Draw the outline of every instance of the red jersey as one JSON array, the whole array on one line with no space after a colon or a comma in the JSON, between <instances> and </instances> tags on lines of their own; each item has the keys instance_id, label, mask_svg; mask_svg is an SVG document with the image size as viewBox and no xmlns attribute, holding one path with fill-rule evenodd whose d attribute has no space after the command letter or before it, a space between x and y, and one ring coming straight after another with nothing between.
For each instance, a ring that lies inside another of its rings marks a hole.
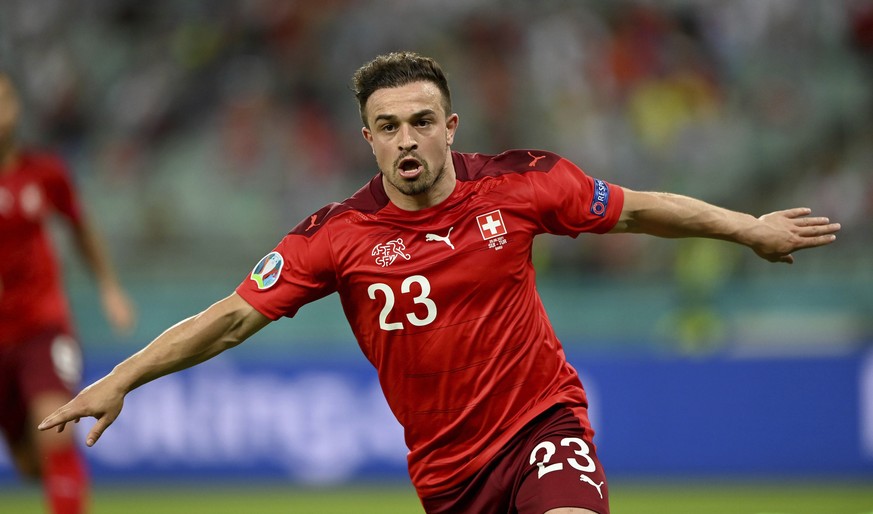
<instances>
[{"instance_id":1,"label":"red jersey","mask_svg":"<svg viewBox=\"0 0 873 514\"><path fill-rule=\"evenodd\" d=\"M556 403L587 407L587 399L576 372L568 363L538 295L531 257L533 237L541 232L574 236L584 232L605 233L616 224L623 205L623 190L591 177L568 161L548 152L519 150L495 156L451 152L458 181L452 194L439 205L418 211L403 211L388 200L380 174L346 201L324 207L293 229L253 270L236 292L270 320L294 315L301 306L336 291L361 349L377 370L388 404L404 429L411 478L420 495L435 495L477 471L524 425Z\"/></svg>"},{"instance_id":2,"label":"red jersey","mask_svg":"<svg viewBox=\"0 0 873 514\"><path fill-rule=\"evenodd\" d=\"M60 159L46 154L22 153L11 169L0 172L0 344L13 344L23 341L36 330L47 327L70 330L69 309L64 295L61 273L51 244L47 221L50 215L57 212L74 224L81 223L81 211L65 165Z\"/></svg>"}]
</instances>

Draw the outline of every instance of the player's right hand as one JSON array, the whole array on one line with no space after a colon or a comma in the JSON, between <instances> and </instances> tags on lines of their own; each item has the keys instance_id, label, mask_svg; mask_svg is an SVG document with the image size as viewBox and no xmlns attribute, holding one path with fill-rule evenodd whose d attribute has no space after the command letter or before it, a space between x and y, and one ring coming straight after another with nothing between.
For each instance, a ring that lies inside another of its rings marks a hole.
<instances>
[{"instance_id":1,"label":"player's right hand","mask_svg":"<svg viewBox=\"0 0 873 514\"><path fill-rule=\"evenodd\" d=\"M119 286L109 286L101 289L101 300L104 312L111 325L118 335L129 336L135 327L136 323L136 310L134 304L125 292Z\"/></svg>"},{"instance_id":2,"label":"player's right hand","mask_svg":"<svg viewBox=\"0 0 873 514\"><path fill-rule=\"evenodd\" d=\"M94 445L103 433L119 415L123 407L124 393L111 385L105 377L81 391L76 397L47 417L38 426L39 430L48 430L57 426L57 432L62 432L65 428L67 423L72 422L78 423L82 417L94 417L97 421L86 437L86 445L90 447Z\"/></svg>"}]
</instances>

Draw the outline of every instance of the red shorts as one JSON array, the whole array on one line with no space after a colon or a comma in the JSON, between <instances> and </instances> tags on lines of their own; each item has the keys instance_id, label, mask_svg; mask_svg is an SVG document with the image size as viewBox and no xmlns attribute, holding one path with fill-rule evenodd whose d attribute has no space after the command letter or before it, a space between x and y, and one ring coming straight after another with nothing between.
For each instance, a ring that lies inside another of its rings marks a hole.
<instances>
[{"instance_id":1,"label":"red shorts","mask_svg":"<svg viewBox=\"0 0 873 514\"><path fill-rule=\"evenodd\" d=\"M608 489L603 469L596 455L590 432L585 430L570 408L560 404L536 418L512 439L489 464L461 484L444 493L421 500L427 514L541 514L548 510L563 507L585 508L601 514L609 514Z\"/></svg>"},{"instance_id":2,"label":"red shorts","mask_svg":"<svg viewBox=\"0 0 873 514\"><path fill-rule=\"evenodd\" d=\"M0 344L0 417L0 429L10 443L19 442L27 433L28 423L35 423L39 421L30 419L28 407L35 398L47 393L59 393L72 397L74 391L78 388L82 373L82 351L77 341L65 332L57 330L44 330L27 341Z\"/></svg>"}]
</instances>

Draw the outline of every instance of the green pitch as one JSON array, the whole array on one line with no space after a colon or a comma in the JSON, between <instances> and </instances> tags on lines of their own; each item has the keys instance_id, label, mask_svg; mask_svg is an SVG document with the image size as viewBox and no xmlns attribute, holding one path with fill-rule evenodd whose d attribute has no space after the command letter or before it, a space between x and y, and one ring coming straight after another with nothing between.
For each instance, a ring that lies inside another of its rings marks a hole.
<instances>
[{"instance_id":1,"label":"green pitch","mask_svg":"<svg viewBox=\"0 0 873 514\"><path fill-rule=\"evenodd\" d=\"M93 493L92 514L237 514L251 512L262 514L423 514L412 488L406 485L382 485L350 487L331 489L303 489L292 487L246 487L223 484L203 484L195 486L140 487L98 486ZM612 513L618 514L873 514L873 481L861 482L731 483L712 483L642 482L628 483L616 481L612 485ZM0 488L0 513L43 514L42 500L35 487Z\"/></svg>"}]
</instances>

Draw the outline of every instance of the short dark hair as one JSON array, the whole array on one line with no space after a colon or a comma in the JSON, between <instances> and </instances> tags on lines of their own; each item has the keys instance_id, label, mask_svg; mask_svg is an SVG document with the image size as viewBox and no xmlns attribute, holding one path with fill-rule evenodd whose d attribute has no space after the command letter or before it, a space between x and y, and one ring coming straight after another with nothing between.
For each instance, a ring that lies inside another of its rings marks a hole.
<instances>
[{"instance_id":1,"label":"short dark hair","mask_svg":"<svg viewBox=\"0 0 873 514\"><path fill-rule=\"evenodd\" d=\"M447 117L452 111L451 97L447 79L439 64L432 58L422 56L414 52L404 51L386 54L378 56L358 69L353 76L353 90L357 99L363 124L368 127L365 111L367 101L374 92L380 89L404 86L410 83L422 81L431 82L437 86L443 97L443 105Z\"/></svg>"}]
</instances>

